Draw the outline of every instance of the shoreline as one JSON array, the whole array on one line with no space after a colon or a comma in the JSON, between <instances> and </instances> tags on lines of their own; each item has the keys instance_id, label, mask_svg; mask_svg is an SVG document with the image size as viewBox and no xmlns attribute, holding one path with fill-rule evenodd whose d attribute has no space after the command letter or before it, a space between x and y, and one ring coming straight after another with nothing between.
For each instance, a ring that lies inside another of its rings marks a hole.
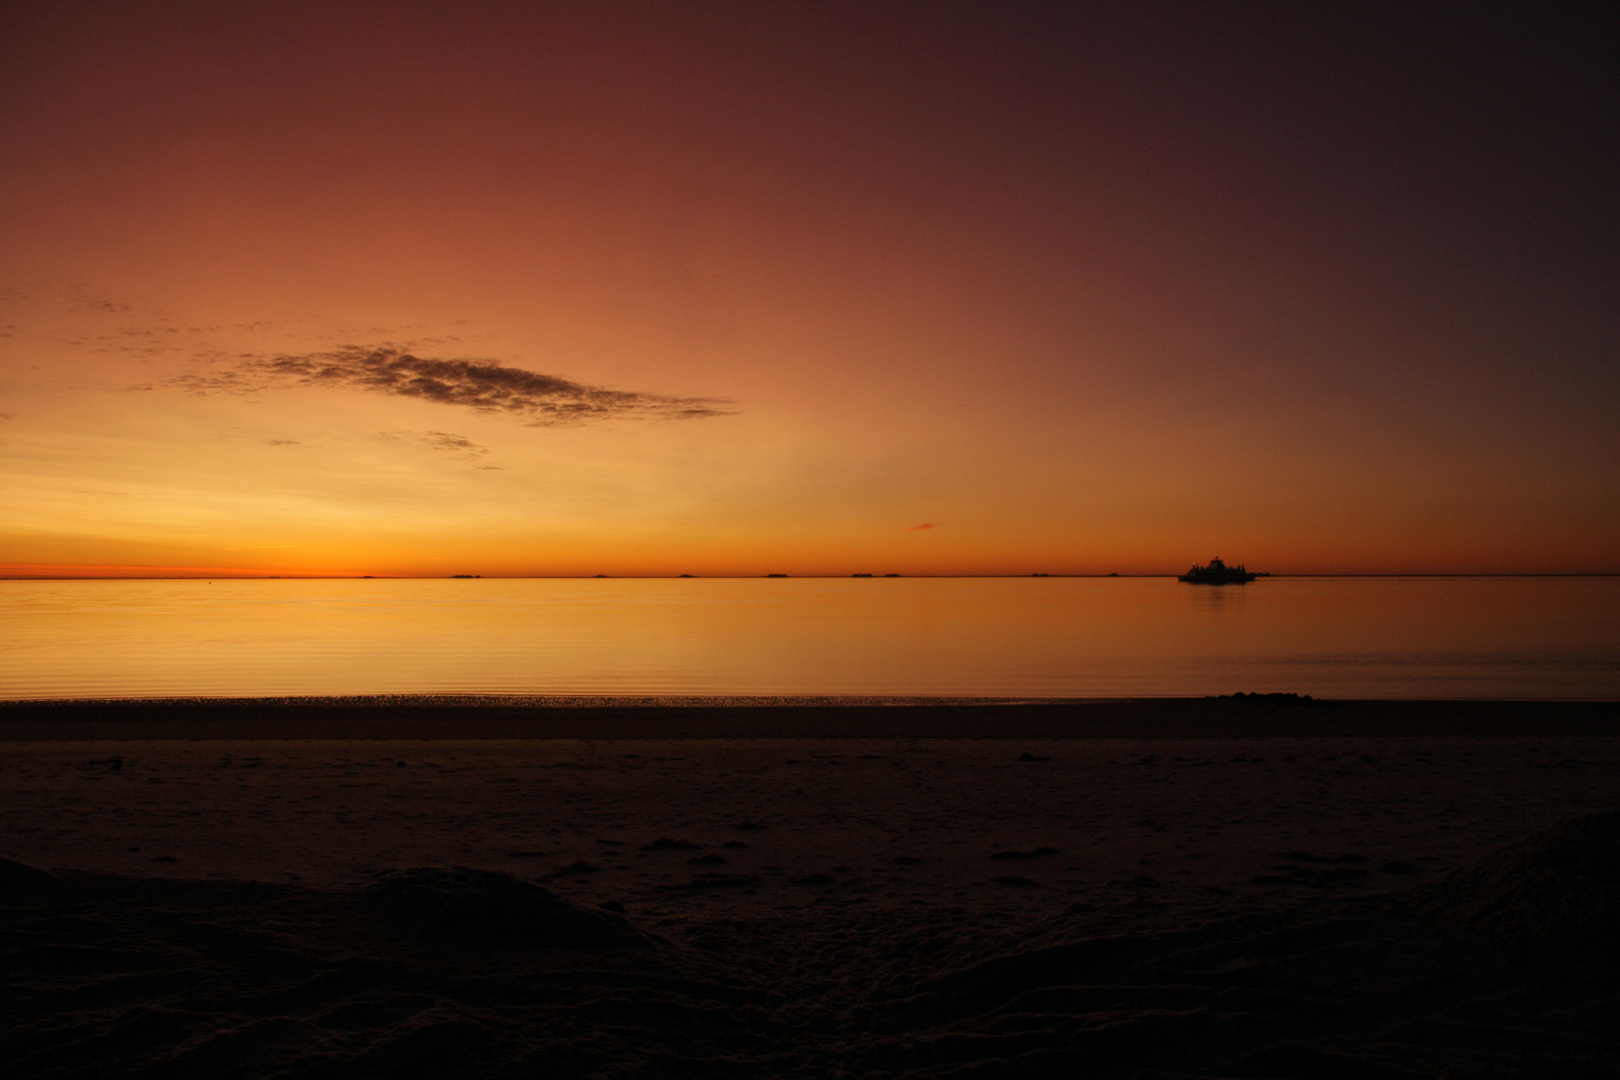
<instances>
[{"instance_id":1,"label":"shoreline","mask_svg":"<svg viewBox=\"0 0 1620 1080\"><path fill-rule=\"evenodd\" d=\"M740 698L486 698L409 696L273 698L55 699L0 701L0 741L435 739L1100 738L1503 736L1620 736L1620 701L1395 700L1328 700L1215 697L1095 700Z\"/></svg>"}]
</instances>

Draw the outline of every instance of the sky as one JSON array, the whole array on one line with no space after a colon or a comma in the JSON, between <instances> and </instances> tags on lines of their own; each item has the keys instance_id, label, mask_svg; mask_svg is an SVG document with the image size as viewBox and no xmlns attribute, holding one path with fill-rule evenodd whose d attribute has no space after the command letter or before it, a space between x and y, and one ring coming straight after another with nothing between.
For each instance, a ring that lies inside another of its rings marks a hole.
<instances>
[{"instance_id":1,"label":"sky","mask_svg":"<svg viewBox=\"0 0 1620 1080\"><path fill-rule=\"evenodd\" d=\"M1620 88L1613 9L1549 4L749 3L6 3L0 20L0 575L394 574L611 575L1166 573L1217 554L1277 573L1620 573Z\"/></svg>"}]
</instances>

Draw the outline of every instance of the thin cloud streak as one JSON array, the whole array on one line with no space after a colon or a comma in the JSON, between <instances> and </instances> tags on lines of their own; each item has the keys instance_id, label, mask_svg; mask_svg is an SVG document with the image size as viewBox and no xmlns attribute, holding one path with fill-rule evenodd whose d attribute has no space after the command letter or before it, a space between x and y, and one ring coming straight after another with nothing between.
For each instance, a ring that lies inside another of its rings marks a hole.
<instances>
[{"instance_id":1,"label":"thin cloud streak","mask_svg":"<svg viewBox=\"0 0 1620 1080\"><path fill-rule=\"evenodd\" d=\"M488 452L486 448L461 435L450 433L434 431L423 432L423 441L435 450L470 452L480 454Z\"/></svg>"},{"instance_id":2,"label":"thin cloud streak","mask_svg":"<svg viewBox=\"0 0 1620 1080\"><path fill-rule=\"evenodd\" d=\"M488 448L462 435L455 433L436 431L415 432L411 431L385 431L375 433L373 437L386 442L403 442L417 445L432 451L448 452L470 460L480 459L489 453Z\"/></svg>"},{"instance_id":3,"label":"thin cloud streak","mask_svg":"<svg viewBox=\"0 0 1620 1080\"><path fill-rule=\"evenodd\" d=\"M726 399L668 396L592 387L557 376L501 365L492 361L421 357L392 346L347 346L330 352L240 358L233 367L206 373L188 373L162 384L201 394L244 394L297 386L320 386L409 397L486 412L520 415L530 426L549 426L610 419L695 419L732 414Z\"/></svg>"}]
</instances>

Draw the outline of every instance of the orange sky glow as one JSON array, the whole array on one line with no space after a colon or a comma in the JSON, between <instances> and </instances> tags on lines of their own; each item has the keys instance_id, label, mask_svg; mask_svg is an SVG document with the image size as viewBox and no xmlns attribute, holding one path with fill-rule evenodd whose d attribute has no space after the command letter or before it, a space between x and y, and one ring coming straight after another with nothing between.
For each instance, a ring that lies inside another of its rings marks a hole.
<instances>
[{"instance_id":1,"label":"orange sky glow","mask_svg":"<svg viewBox=\"0 0 1620 1080\"><path fill-rule=\"evenodd\" d=\"M1215 554L1279 573L1620 572L1620 255L1614 69L1578 12L1543 20L1523 11L1190 4L8 4L0 15L0 508L0 576L1165 573Z\"/></svg>"}]
</instances>

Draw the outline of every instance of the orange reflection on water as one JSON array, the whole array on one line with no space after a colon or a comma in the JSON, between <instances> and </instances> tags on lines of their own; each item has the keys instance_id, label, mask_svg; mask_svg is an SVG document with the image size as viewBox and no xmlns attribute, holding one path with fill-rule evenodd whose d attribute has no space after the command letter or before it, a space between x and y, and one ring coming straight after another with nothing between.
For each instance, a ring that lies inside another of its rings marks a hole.
<instances>
[{"instance_id":1,"label":"orange reflection on water","mask_svg":"<svg viewBox=\"0 0 1620 1080\"><path fill-rule=\"evenodd\" d=\"M254 696L404 693L675 695L923 695L1043 697L1191 696L1249 691L1383 698L1620 698L1620 578L1271 578L1245 586L1193 586L1165 578L789 579L565 579L0 582L0 697Z\"/></svg>"}]
</instances>

